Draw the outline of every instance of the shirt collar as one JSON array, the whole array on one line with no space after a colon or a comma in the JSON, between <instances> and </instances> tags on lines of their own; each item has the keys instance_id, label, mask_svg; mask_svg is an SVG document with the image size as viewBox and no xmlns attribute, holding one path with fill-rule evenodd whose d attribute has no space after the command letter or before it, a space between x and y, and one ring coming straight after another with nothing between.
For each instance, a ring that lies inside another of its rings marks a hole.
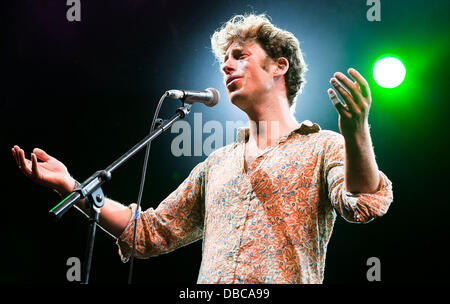
<instances>
[{"instance_id":1,"label":"shirt collar","mask_svg":"<svg viewBox=\"0 0 450 304\"><path fill-rule=\"evenodd\" d=\"M303 135L307 135L313 133L319 132L321 129L319 125L308 120L304 120L300 125L300 126L295 129L288 134L282 137L279 142L283 142L294 133L297 133ZM249 127L240 127L242 128L238 128L237 132L236 143L244 143L248 140L249 134Z\"/></svg>"}]
</instances>

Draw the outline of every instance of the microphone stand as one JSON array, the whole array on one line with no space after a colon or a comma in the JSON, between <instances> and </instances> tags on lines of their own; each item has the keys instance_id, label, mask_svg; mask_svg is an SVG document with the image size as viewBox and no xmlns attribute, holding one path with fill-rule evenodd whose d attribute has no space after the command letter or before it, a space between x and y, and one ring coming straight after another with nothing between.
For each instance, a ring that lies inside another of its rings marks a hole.
<instances>
[{"instance_id":1,"label":"microphone stand","mask_svg":"<svg viewBox=\"0 0 450 304\"><path fill-rule=\"evenodd\" d=\"M169 129L174 122L181 118L183 118L190 112L191 104L184 104L184 101L182 106L176 110L176 114L168 120L161 121L157 128L128 151L105 169L98 171L91 176L79 186L75 188L71 194L70 194L53 208L48 212L57 220L61 218L69 209L73 205L83 198L90 210L89 225L89 231L84 264L84 278L83 283L88 285L96 230L99 218L100 210L104 204L104 195L101 186L106 182L111 180L111 173L119 167L149 143L165 131Z\"/></svg>"}]
</instances>

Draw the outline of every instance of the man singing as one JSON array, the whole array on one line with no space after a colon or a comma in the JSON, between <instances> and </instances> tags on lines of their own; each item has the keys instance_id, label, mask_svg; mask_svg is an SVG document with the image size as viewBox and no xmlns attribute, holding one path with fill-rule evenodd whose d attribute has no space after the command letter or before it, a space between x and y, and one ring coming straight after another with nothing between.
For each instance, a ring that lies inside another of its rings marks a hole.
<instances>
[{"instance_id":1,"label":"man singing","mask_svg":"<svg viewBox=\"0 0 450 304\"><path fill-rule=\"evenodd\" d=\"M324 130L308 121L298 123L292 114L296 98L305 84L304 74L307 68L302 56L298 40L289 32L277 28L263 15L234 16L211 36L213 52L221 62L225 85L230 101L248 115L249 127L239 129L236 141L215 151L205 160L197 165L183 183L154 209L150 208L140 213L137 224L136 253L137 258L146 258L168 252L203 238L203 251L198 283L323 283L326 251L336 217L336 211L349 222L365 223L386 213L393 198L391 181L377 168L369 130L368 114L372 99L367 81L354 69L347 70L353 81L338 71L330 81L335 90L329 89L328 94L339 115L340 133ZM12 152L21 171L36 182L56 190L63 196L68 195L77 184L63 164L40 149L34 149L30 160L26 159L23 150L15 146ZM133 237L135 203L127 207L107 198L100 215L100 225L116 237L121 257L124 262L130 257ZM82 201L76 206L88 213Z\"/></svg>"}]
</instances>

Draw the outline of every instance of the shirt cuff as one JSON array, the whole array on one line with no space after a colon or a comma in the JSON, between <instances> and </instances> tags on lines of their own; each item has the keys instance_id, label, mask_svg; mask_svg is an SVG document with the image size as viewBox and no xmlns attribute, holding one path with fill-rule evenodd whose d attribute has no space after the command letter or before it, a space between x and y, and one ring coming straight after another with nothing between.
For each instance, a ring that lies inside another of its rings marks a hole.
<instances>
[{"instance_id":1,"label":"shirt cuff","mask_svg":"<svg viewBox=\"0 0 450 304\"><path fill-rule=\"evenodd\" d=\"M129 259L131 254L133 238L134 227L135 219L135 215L137 204L132 204L127 207L131 210L130 219L125 229L117 239L116 244L118 247L118 253L121 258L122 262L126 263ZM141 212L141 208L139 208L139 215Z\"/></svg>"},{"instance_id":2,"label":"shirt cuff","mask_svg":"<svg viewBox=\"0 0 450 304\"><path fill-rule=\"evenodd\" d=\"M347 220L364 223L370 221L377 217L383 216L387 211L393 199L392 188L392 183L383 172L379 171L380 179L380 185L376 192L372 193L360 193L354 194L350 192L346 191L344 187L342 189L342 196L345 208L348 214L353 215Z\"/></svg>"}]
</instances>

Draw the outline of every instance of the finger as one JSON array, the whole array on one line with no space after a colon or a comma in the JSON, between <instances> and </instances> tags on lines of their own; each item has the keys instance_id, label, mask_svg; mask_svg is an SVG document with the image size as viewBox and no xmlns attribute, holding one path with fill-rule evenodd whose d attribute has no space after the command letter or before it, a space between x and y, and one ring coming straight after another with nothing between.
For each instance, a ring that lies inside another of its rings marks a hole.
<instances>
[{"instance_id":1,"label":"finger","mask_svg":"<svg viewBox=\"0 0 450 304\"><path fill-rule=\"evenodd\" d=\"M348 71L349 75L358 83L363 97L368 97L370 94L370 89L368 83L364 77L355 69L354 68L350 68Z\"/></svg>"},{"instance_id":2,"label":"finger","mask_svg":"<svg viewBox=\"0 0 450 304\"><path fill-rule=\"evenodd\" d=\"M31 175L31 170L27 165L27 163L24 155L24 151L21 149L19 149L19 158L20 164L19 166L23 173L27 175L27 176Z\"/></svg>"},{"instance_id":3,"label":"finger","mask_svg":"<svg viewBox=\"0 0 450 304\"><path fill-rule=\"evenodd\" d=\"M367 108L367 104L364 100L366 99L362 96L362 92L360 86L357 82L353 82L347 78L344 74L338 72L336 73L335 74L336 78L348 89L353 97L353 101L355 105L357 105L360 110L362 106L363 108ZM356 113L359 113L354 106L351 108L356 110Z\"/></svg>"},{"instance_id":4,"label":"finger","mask_svg":"<svg viewBox=\"0 0 450 304\"><path fill-rule=\"evenodd\" d=\"M337 91L342 98L346 104L349 111L358 114L361 112L360 110L354 101L353 96L347 91L345 89L335 78L331 78L330 82Z\"/></svg>"},{"instance_id":5,"label":"finger","mask_svg":"<svg viewBox=\"0 0 450 304\"><path fill-rule=\"evenodd\" d=\"M339 94L342 98L349 109L350 111L354 111L355 106L356 106L354 102L353 103L353 98L351 94L335 79L337 78L331 78L330 81L330 83Z\"/></svg>"},{"instance_id":6,"label":"finger","mask_svg":"<svg viewBox=\"0 0 450 304\"><path fill-rule=\"evenodd\" d=\"M24 164L22 164L21 156L21 152L22 148L21 150L18 146L16 150L16 155L19 168L20 169L22 170L24 166Z\"/></svg>"},{"instance_id":7,"label":"finger","mask_svg":"<svg viewBox=\"0 0 450 304\"><path fill-rule=\"evenodd\" d=\"M24 166L24 162L22 162L22 158L21 149L17 147L16 150L16 155L19 168L20 169L22 169Z\"/></svg>"},{"instance_id":8,"label":"finger","mask_svg":"<svg viewBox=\"0 0 450 304\"><path fill-rule=\"evenodd\" d=\"M19 166L19 162L16 151L15 147L13 147L12 150L12 154L15 161L17 165L18 166Z\"/></svg>"},{"instance_id":9,"label":"finger","mask_svg":"<svg viewBox=\"0 0 450 304\"><path fill-rule=\"evenodd\" d=\"M36 178L39 176L39 172L38 167L37 158L36 154L32 153L31 155L32 169L32 176Z\"/></svg>"},{"instance_id":10,"label":"finger","mask_svg":"<svg viewBox=\"0 0 450 304\"><path fill-rule=\"evenodd\" d=\"M347 118L351 118L351 114L342 103L334 91L332 88L328 89L328 93L329 97L338 113L347 117Z\"/></svg>"},{"instance_id":11,"label":"finger","mask_svg":"<svg viewBox=\"0 0 450 304\"><path fill-rule=\"evenodd\" d=\"M48 161L51 157L43 150L38 148L35 148L33 151L33 152L37 157L40 161L41 160L45 162Z\"/></svg>"},{"instance_id":12,"label":"finger","mask_svg":"<svg viewBox=\"0 0 450 304\"><path fill-rule=\"evenodd\" d=\"M20 159L20 151L15 149L14 153L17 165L19 168L20 170L22 167Z\"/></svg>"},{"instance_id":13,"label":"finger","mask_svg":"<svg viewBox=\"0 0 450 304\"><path fill-rule=\"evenodd\" d=\"M14 151L14 157L16 161L18 166L20 165L19 157L18 152L19 154L19 149L20 149L16 144L13 149Z\"/></svg>"},{"instance_id":14,"label":"finger","mask_svg":"<svg viewBox=\"0 0 450 304\"><path fill-rule=\"evenodd\" d=\"M357 90L356 83L353 82L349 79L342 73L338 72L337 71L334 75L335 78L339 80L350 93L351 93L354 97L357 92Z\"/></svg>"}]
</instances>

